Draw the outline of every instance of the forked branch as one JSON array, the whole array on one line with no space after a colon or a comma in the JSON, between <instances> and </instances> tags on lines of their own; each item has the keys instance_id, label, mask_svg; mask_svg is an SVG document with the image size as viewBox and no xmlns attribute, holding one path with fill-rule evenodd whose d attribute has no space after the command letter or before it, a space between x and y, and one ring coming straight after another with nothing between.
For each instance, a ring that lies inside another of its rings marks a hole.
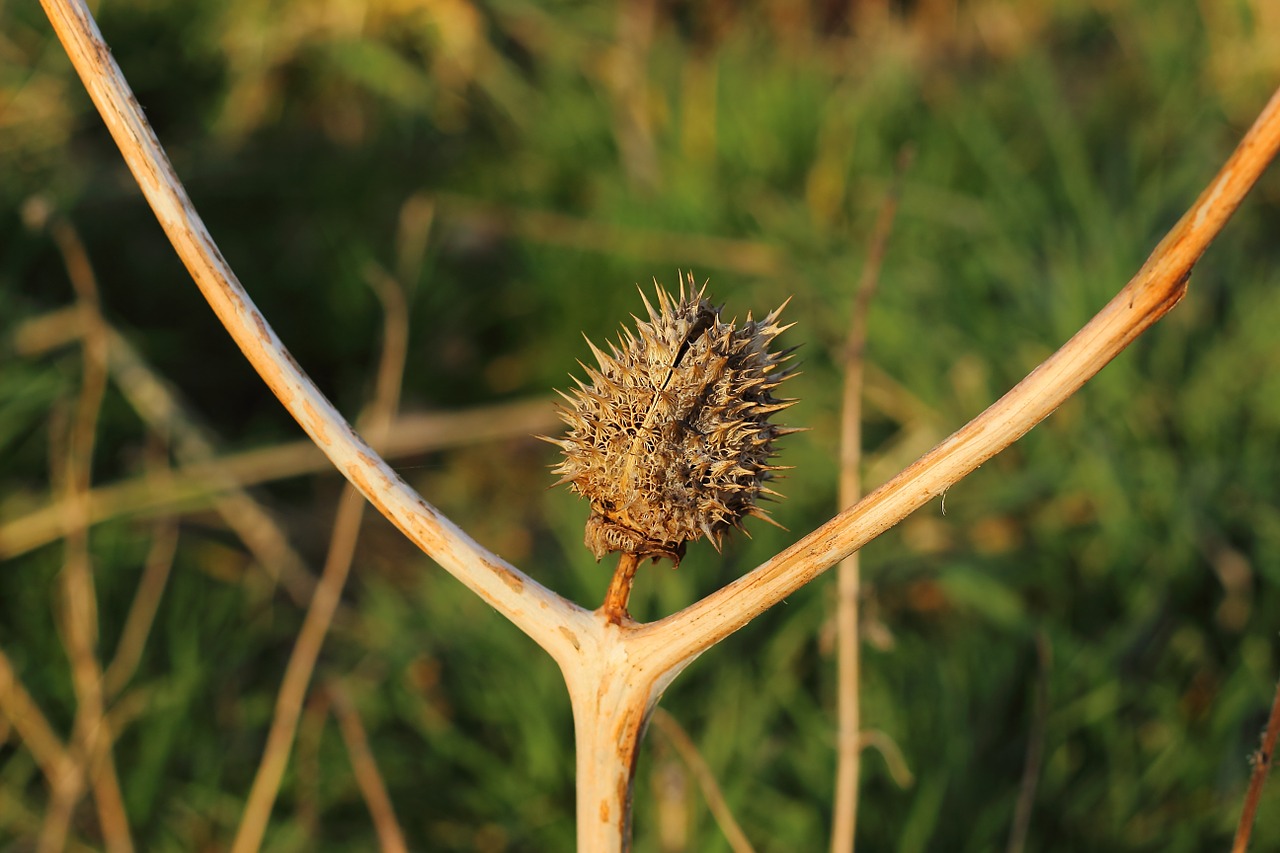
<instances>
[{"instance_id":1,"label":"forked branch","mask_svg":"<svg viewBox=\"0 0 1280 853\"><path fill-rule=\"evenodd\" d=\"M1033 428L1181 299L1193 267L1280 148L1280 95L1277 91L1218 174L1127 285L1089 323L1005 396L882 487L753 571L684 610L635 630L633 638L660 651L662 661L673 669L727 636L934 498ZM215 312L269 387L342 473L408 537L562 662L575 656L572 636L590 623L589 612L545 588L475 542L410 488L357 434L290 357L215 246L137 104L86 6L79 0L42 0L46 13L167 235Z\"/></svg>"},{"instance_id":2,"label":"forked branch","mask_svg":"<svg viewBox=\"0 0 1280 853\"><path fill-rule=\"evenodd\" d=\"M1272 99L1217 176L1134 277L1083 329L1004 397L885 485L750 573L682 611L641 627L621 617L626 601L621 581L610 608L594 613L569 602L477 544L409 487L357 434L298 367L240 285L193 208L82 0L41 0L58 35L164 230L207 300L258 373L340 472L412 541L547 650L560 665L572 698L577 746L579 849L595 852L625 850L630 838L630 792L637 749L646 721L663 690L694 658L931 500L1034 427L1182 298L1193 266L1280 148L1280 91Z\"/></svg>"},{"instance_id":3,"label":"forked branch","mask_svg":"<svg viewBox=\"0 0 1280 853\"><path fill-rule=\"evenodd\" d=\"M1278 90L1207 188L1162 241L1130 282L1061 348L998 401L898 475L857 503L756 569L676 614L638 629L638 636L663 638L652 650L672 664L709 648L902 520L1018 439L1055 410L1144 331L1172 309L1184 295L1191 270L1280 149L1280 94Z\"/></svg>"}]
</instances>

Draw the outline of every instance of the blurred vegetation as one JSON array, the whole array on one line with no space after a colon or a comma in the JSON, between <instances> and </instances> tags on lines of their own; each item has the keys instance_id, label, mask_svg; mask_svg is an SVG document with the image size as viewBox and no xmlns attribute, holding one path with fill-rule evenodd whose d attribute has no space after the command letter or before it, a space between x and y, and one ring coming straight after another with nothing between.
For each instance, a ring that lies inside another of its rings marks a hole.
<instances>
[{"instance_id":1,"label":"blurred vegetation","mask_svg":"<svg viewBox=\"0 0 1280 853\"><path fill-rule=\"evenodd\" d=\"M781 531L758 525L719 556L699 544L679 570L642 571L632 608L641 619L671 613L756 564L834 511L840 349L869 229L903 144L917 148L870 320L866 486L877 485L1010 387L1115 293L1208 180L1280 79L1280 15L1271 0L971 0L591 4L552 0L225 0L100 2L102 30L223 252L300 363L351 418L371 393L383 322L367 271L385 268L412 294L404 410L446 412L549 394L587 354L579 332L602 341L640 305L634 287L692 268L733 316L771 308L786 298L804 363L788 422L812 431L786 439ZM866 850L988 850L1005 846L1030 745L1042 749L1028 849L1200 851L1227 847L1276 675L1280 596L1280 176L1272 169L1197 269L1186 301L1042 426L931 505L865 550L864 722L894 739L917 781L901 790L874 751L865 760L859 843ZM367 519L340 620L328 639L267 840L269 850L364 850L375 844L371 823L321 686L336 679L354 700L411 849L561 851L573 845L572 720L554 663L375 517ZM55 475L83 371L75 334L35 352L18 341L75 299L55 238L20 215L37 195L80 234L98 277L103 312L226 454L296 441L301 436L218 327L140 197L36 3L0 2L0 522L10 534L64 495ZM203 496L109 517L90 533L103 661L112 659L154 541L177 524L177 553L141 663L112 706L124 803L140 850L221 850L236 828L302 612ZM822 850L832 810L834 721L831 577L824 577L702 657L663 700L701 750L758 850ZM546 491L554 451L515 426L504 436L401 454L405 477L480 541L567 596L594 607L609 577L580 544L585 507L565 490ZM0 649L55 731L68 734L77 708L59 621L64 549L56 535L0 564ZM653 732L638 768L637 851L729 849L669 742ZM177 457L111 381L97 426L93 478L98 487L162 475ZM340 479L327 471L252 486L312 573L321 568ZM0 849L29 849L50 800L40 769L13 727L0 723ZM1271 784L1255 835L1259 849L1280 843L1280 785ZM86 800L71 822L73 840L100 845L96 814Z\"/></svg>"}]
</instances>

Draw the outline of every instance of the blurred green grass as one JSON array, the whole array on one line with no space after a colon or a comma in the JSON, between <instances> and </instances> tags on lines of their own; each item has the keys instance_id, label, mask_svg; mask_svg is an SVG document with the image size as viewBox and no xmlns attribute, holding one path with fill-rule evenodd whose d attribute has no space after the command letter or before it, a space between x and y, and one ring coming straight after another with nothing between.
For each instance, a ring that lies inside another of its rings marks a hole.
<instances>
[{"instance_id":1,"label":"blurred green grass","mask_svg":"<svg viewBox=\"0 0 1280 853\"><path fill-rule=\"evenodd\" d=\"M454 409L563 388L576 361L640 307L634 287L691 267L733 316L767 310L786 298L804 363L788 422L813 428L786 441L781 531L758 525L718 556L696 546L679 571L643 571L632 608L642 619L672 612L749 569L834 510L839 350L870 226L902 144L917 148L870 321L867 486L875 485L1008 389L1118 289L1207 181L1280 78L1280 27L1266 2L906 3L877 25L869 4L601 5L555 2L230 3L107 2L98 10L105 35L224 253L300 362L352 417L370 392L380 333L379 306L361 278L368 263L399 270L405 203L435 202L432 239L413 278L407 409ZM1044 760L1027 847L1044 850L1200 850L1227 846L1278 665L1280 324L1280 182L1272 170L1197 269L1186 301L1042 426L928 507L864 551L870 635L863 684L864 721L895 739L918 781L900 791L874 752L865 761L859 842L865 850L984 850L1005 845L1031 731L1036 682L1047 679ZM19 358L8 333L73 298L53 242L20 224L22 203L39 193L77 225L100 278L104 310L231 450L290 440L300 435L220 331L155 224L36 7L4 3L0 64L0 318L0 520L49 500L50 413L75 399L79 351ZM430 850L558 850L572 847L572 721L553 662L376 519L368 520L347 600L355 617L330 635L317 678L342 677L355 698L411 848ZM302 615L255 579L248 554L212 512L189 512L156 626L130 693L137 708L115 751L130 819L141 849L218 849L230 839L261 751L277 685ZM673 685L663 703L693 735L758 850L821 849L832 811L834 672L829 579L821 579L708 653ZM608 579L580 545L584 506L564 490L546 491L551 448L516 437L406 461L406 477L473 535L565 595L594 605ZM53 544L0 565L0 645L55 728L68 732L76 705L54 616L62 550ZM335 726L297 747L267 840L270 850L369 849L374 836ZM93 529L104 654L116 647L152 533L149 522L126 518ZM660 851L658 797L686 802L688 850L728 849L694 789L658 785L670 752L654 735L638 770L637 851ZM329 474L256 488L315 567L320 564L339 482ZM0 741L0 842L20 848L38 827L48 793L13 731ZM148 433L113 389L100 422L94 480L112 482L140 472ZM1256 834L1260 848L1280 837L1280 789L1270 787ZM87 808L74 830L93 845L95 821ZM1037 663L1037 637L1052 650L1049 667Z\"/></svg>"}]
</instances>

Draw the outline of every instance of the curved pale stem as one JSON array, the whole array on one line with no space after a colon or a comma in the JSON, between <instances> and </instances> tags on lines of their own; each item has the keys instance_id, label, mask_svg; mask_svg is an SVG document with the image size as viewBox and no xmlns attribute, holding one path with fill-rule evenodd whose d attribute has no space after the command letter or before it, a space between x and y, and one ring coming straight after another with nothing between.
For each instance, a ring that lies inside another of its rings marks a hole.
<instances>
[{"instance_id":1,"label":"curved pale stem","mask_svg":"<svg viewBox=\"0 0 1280 853\"><path fill-rule=\"evenodd\" d=\"M297 365L238 281L200 219L136 101L88 9L78 0L42 0L45 11L147 200L177 252L211 307L252 365L289 412L344 476L412 541L559 660L573 654L572 633L584 627L588 612L537 583L513 566L480 546L408 486L361 438Z\"/></svg>"}]
</instances>

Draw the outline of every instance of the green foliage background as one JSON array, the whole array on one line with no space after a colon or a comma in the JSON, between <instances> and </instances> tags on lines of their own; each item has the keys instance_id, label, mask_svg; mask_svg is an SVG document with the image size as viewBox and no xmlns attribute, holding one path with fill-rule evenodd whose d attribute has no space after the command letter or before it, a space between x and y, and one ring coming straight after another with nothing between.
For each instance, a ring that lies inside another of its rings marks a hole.
<instances>
[{"instance_id":1,"label":"green foliage background","mask_svg":"<svg viewBox=\"0 0 1280 853\"><path fill-rule=\"evenodd\" d=\"M719 556L699 544L679 571L644 570L632 609L643 619L672 612L748 569L834 512L840 353L869 231L902 145L916 149L870 322L866 484L873 487L995 399L1072 333L1125 282L1214 172L1280 79L1280 24L1268 1L904 2L877 18L874 3L585 3L560 0L107 1L97 8L104 34L223 252L303 367L352 418L370 393L381 333L380 307L362 278L369 263L397 270L404 207L434 204L432 237L414 278L406 410L450 410L550 392L588 355L579 331L600 342L641 306L634 287L691 268L732 316L765 311L785 299L804 363L787 422L812 429L787 439L783 461L794 466L775 514L790 533L756 526ZM865 758L859 843L866 850L989 850L1005 845L1030 740L1043 744L1029 849L1203 851L1227 846L1276 676L1280 597L1280 179L1271 171L1197 269L1186 301L1042 426L928 507L866 549L864 723L894 739L917 780L902 790L873 750ZM99 276L105 312L231 451L300 437L217 325L145 206L36 4L0 1L0 520L9 525L54 499L47 463L80 378L78 347L25 359L11 345L22 324L73 301L63 264L48 234L23 227L22 204L39 194L78 227ZM330 635L317 678L341 677L355 699L411 848L438 851L572 849L573 768L570 712L553 662L379 520L368 520L346 596L353 616ZM208 508L182 508L179 555L140 669L125 695L133 709L115 750L129 817L141 850L222 849L235 831L301 613L284 595L264 587L245 550ZM699 659L662 702L696 741L758 850L822 850L833 807L832 577L824 577ZM561 593L594 606L608 579L579 543L585 507L565 490L546 491L555 449L520 435L403 461L407 478L474 536ZM269 850L368 850L375 838L335 725L319 720L295 752L266 842ZM0 645L55 728L67 733L76 707L55 617L62 546L53 543L0 564ZM637 851L729 849L668 744L652 733L638 772ZM153 531L151 520L126 517L93 528L103 655L114 649ZM21 849L37 830L49 796L31 756L10 728L0 728L0 849ZM328 473L255 488L318 572L340 481ZM113 387L100 422L94 481L107 484L141 472L148 431ZM1272 784L1256 832L1258 849L1280 844L1280 786ZM73 831L88 846L99 838L88 806ZM1037 727L1034 695L1043 681L1049 710Z\"/></svg>"}]
</instances>

